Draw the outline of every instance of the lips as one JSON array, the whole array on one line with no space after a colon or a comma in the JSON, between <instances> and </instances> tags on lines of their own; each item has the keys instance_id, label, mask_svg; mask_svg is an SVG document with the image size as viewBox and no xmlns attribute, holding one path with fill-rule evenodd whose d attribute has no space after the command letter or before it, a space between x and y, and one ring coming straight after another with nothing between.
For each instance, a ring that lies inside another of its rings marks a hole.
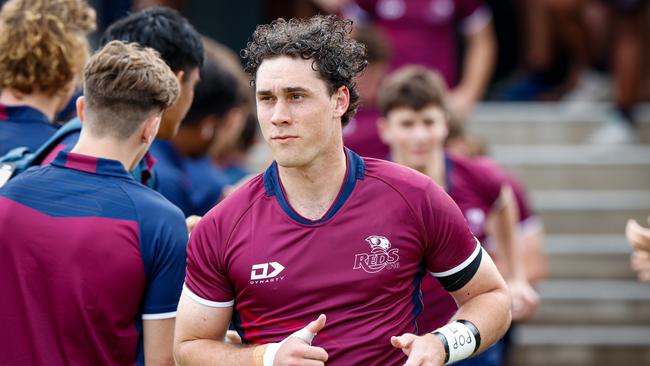
<instances>
[{"instance_id":1,"label":"lips","mask_svg":"<svg viewBox=\"0 0 650 366\"><path fill-rule=\"evenodd\" d=\"M288 142L298 138L297 136L289 135L279 135L271 138L273 140L277 142L283 143L284 142Z\"/></svg>"}]
</instances>

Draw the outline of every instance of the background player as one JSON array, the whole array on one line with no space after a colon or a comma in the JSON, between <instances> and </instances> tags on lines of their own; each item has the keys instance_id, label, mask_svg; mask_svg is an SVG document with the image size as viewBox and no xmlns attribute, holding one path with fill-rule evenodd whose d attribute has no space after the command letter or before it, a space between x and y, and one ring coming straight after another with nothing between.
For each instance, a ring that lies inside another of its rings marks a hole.
<instances>
[{"instance_id":1,"label":"background player","mask_svg":"<svg viewBox=\"0 0 650 366\"><path fill-rule=\"evenodd\" d=\"M162 7L155 7L134 13L118 21L110 26L103 35L100 43L104 44L113 40L120 40L126 42L135 42L145 47L150 47L159 53L161 58L165 61L175 74L180 84L180 95L175 104L164 112L157 138L164 139L171 139L177 132L181 122L191 105L193 99L194 89L199 80L199 70L204 58L204 53L200 36L190 23L177 12L171 9ZM139 181L155 189L157 188L157 181L153 167L156 159L150 154L146 154L142 160L134 169L134 177ZM69 135L45 160L44 165L52 160L60 150L68 150L75 144L79 137L78 133ZM68 123L80 123L74 120Z\"/></svg>"},{"instance_id":2,"label":"background player","mask_svg":"<svg viewBox=\"0 0 650 366\"><path fill-rule=\"evenodd\" d=\"M208 59L201 69L201 80L196 87L194 101L176 136L170 141L158 140L153 144L151 150L158 160L156 165L159 181L159 191L182 210L186 216L195 215L203 215L219 202L224 192L224 188L227 184L224 174L215 167L207 153L220 132L230 128L241 134L241 127L234 125L242 120L244 96L239 83L232 73L214 60Z\"/></svg>"},{"instance_id":3,"label":"background player","mask_svg":"<svg viewBox=\"0 0 650 366\"><path fill-rule=\"evenodd\" d=\"M78 142L70 152L60 152L51 165L31 169L12 180L0 190L0 230L4 238L0 245L0 307L3 313L3 325L0 329L0 363L4 365L47 364L123 365L127 364L172 365L171 349L175 313L183 279L187 234L182 213L159 194L136 182L128 172L145 154L157 133L162 113L176 101L179 91L178 81L168 66L150 49L116 41L108 44L88 62L84 72L84 97L77 100L77 112L84 125Z\"/></svg>"},{"instance_id":4,"label":"background player","mask_svg":"<svg viewBox=\"0 0 650 366\"><path fill-rule=\"evenodd\" d=\"M95 28L95 12L84 0L44 1L11 0L4 4L0 13L0 157L15 147L27 147L33 151L48 139L57 129L55 118L56 113L62 110L76 89L89 53L87 34Z\"/></svg>"},{"instance_id":5,"label":"background player","mask_svg":"<svg viewBox=\"0 0 650 366\"><path fill-rule=\"evenodd\" d=\"M513 319L523 319L531 316L538 302L538 297L527 281L525 272L523 250L517 241L516 226L518 216L516 202L510 186L504 182L501 174L485 164L446 154L443 147L448 130L447 123L449 112L447 108L444 83L435 73L419 66L408 66L396 71L387 78L380 89L378 103L382 116L379 125L380 135L391 149L392 159L396 162L422 172L444 187L462 211L474 235L483 242L487 237L488 219L493 216L495 223L491 235L504 255L504 263L509 269L508 283L513 297ZM425 307L422 315L422 331L430 331L447 322L454 312L457 305L450 296L446 296L438 284L428 275L423 282L423 295ZM499 349L495 348L479 356L481 364L498 364ZM468 364L479 360L467 360ZM492 253L497 248L488 248Z\"/></svg>"},{"instance_id":6,"label":"background player","mask_svg":"<svg viewBox=\"0 0 650 366\"><path fill-rule=\"evenodd\" d=\"M179 305L175 351L177 362L182 365L220 364L229 365L265 364L338 365L399 365L409 358L408 365L442 365L447 355L454 361L486 348L502 335L509 323L509 298L504 282L467 227L454 202L426 176L388 162L362 158L342 146L342 127L355 112L359 98L353 80L365 65L363 46L349 38L350 22L319 16L306 20L278 20L258 27L245 52L248 70L255 81L259 125L276 161L268 169L228 197L200 221L189 242L186 286ZM460 304L457 319L466 319L475 326L456 322L440 329L447 337L428 334L417 336L416 318L420 310L419 283L426 270L433 272ZM234 324L245 342L257 346L237 347L220 342L234 313ZM453 346L445 350L441 339L456 342L448 331L455 326L471 339L461 356ZM295 337L289 336L314 318L319 317ZM308 344L316 331L315 347ZM480 349L475 338L480 333Z\"/></svg>"},{"instance_id":7,"label":"background player","mask_svg":"<svg viewBox=\"0 0 650 366\"><path fill-rule=\"evenodd\" d=\"M627 223L626 230L626 236L632 248L633 252L631 256L631 263L632 267L637 273L639 280L645 282L650 282L650 228L641 226L634 220L630 219ZM648 223L650 223L650 216L648 219Z\"/></svg>"}]
</instances>

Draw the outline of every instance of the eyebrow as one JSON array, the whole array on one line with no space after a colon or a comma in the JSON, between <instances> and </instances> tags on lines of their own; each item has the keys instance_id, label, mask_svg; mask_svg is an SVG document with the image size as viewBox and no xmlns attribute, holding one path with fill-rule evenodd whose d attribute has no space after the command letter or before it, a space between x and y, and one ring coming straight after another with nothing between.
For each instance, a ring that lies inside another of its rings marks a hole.
<instances>
[{"instance_id":1,"label":"eyebrow","mask_svg":"<svg viewBox=\"0 0 650 366\"><path fill-rule=\"evenodd\" d=\"M282 91L287 94L290 93L302 92L303 93L308 93L311 91L307 89L302 87L284 87L286 88L282 88ZM258 95L272 95L273 93L269 90L260 90L255 93Z\"/></svg>"}]
</instances>

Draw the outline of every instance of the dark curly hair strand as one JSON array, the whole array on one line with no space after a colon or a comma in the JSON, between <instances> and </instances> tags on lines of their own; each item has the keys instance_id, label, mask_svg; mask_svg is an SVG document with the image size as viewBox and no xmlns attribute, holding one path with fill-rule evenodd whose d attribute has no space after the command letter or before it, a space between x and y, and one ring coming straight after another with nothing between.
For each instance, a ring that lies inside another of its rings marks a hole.
<instances>
[{"instance_id":1,"label":"dark curly hair strand","mask_svg":"<svg viewBox=\"0 0 650 366\"><path fill-rule=\"evenodd\" d=\"M251 84L254 85L256 73L260 65L265 59L281 56L286 56L308 60L312 60L312 67L326 83L331 95L342 86L346 86L350 93L350 104L347 111L342 117L342 125L346 125L351 117L355 114L359 103L359 97L354 79L367 65L365 46L351 38L352 21L340 19L333 15L324 16L319 15L306 19L293 18L288 20L280 18L268 24L258 26L246 48L242 52L242 56L246 61L245 69L251 78Z\"/></svg>"}]
</instances>

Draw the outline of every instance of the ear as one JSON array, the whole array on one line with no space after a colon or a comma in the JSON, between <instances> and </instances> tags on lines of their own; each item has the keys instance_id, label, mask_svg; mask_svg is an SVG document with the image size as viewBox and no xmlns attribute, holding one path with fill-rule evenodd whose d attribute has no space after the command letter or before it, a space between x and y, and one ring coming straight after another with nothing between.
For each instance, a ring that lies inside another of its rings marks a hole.
<instances>
[{"instance_id":1,"label":"ear","mask_svg":"<svg viewBox=\"0 0 650 366\"><path fill-rule=\"evenodd\" d=\"M76 105L76 109L77 115L79 119L82 123L85 121L85 96L81 96L77 98L75 105Z\"/></svg>"},{"instance_id":2,"label":"ear","mask_svg":"<svg viewBox=\"0 0 650 366\"><path fill-rule=\"evenodd\" d=\"M161 115L157 114L147 119L144 124L142 132L142 141L150 145L153 141L157 135L160 124L161 119Z\"/></svg>"},{"instance_id":3,"label":"ear","mask_svg":"<svg viewBox=\"0 0 650 366\"><path fill-rule=\"evenodd\" d=\"M334 93L335 100L334 117L339 118L343 116L347 111L349 107L350 103L350 94L349 90L346 86L342 86Z\"/></svg>"},{"instance_id":4,"label":"ear","mask_svg":"<svg viewBox=\"0 0 650 366\"><path fill-rule=\"evenodd\" d=\"M180 84L182 84L185 80L185 72L182 70L180 70L175 73L175 74Z\"/></svg>"},{"instance_id":5,"label":"ear","mask_svg":"<svg viewBox=\"0 0 650 366\"><path fill-rule=\"evenodd\" d=\"M378 135L383 143L387 145L391 144L390 143L390 132L389 134L387 123L389 122L383 117L379 117L377 120L377 129Z\"/></svg>"},{"instance_id":6,"label":"ear","mask_svg":"<svg viewBox=\"0 0 650 366\"><path fill-rule=\"evenodd\" d=\"M202 140L206 141L210 141L214 139L215 135L216 127L218 122L215 117L211 116L206 116L199 124L199 135Z\"/></svg>"}]
</instances>

